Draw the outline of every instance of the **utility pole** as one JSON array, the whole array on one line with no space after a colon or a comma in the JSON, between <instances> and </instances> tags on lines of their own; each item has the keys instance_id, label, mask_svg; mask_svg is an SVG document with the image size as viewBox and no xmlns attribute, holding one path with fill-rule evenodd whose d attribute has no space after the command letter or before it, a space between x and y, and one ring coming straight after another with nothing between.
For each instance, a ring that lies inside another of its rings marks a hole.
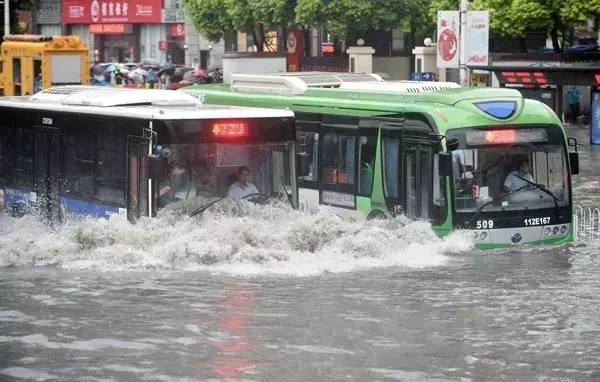
<instances>
[{"instance_id":1,"label":"utility pole","mask_svg":"<svg viewBox=\"0 0 600 382\"><path fill-rule=\"evenodd\" d=\"M468 86L468 71L466 65L466 22L469 0L461 0L460 3L460 44L459 42L460 50L459 62L460 80L460 86Z\"/></svg>"},{"instance_id":2,"label":"utility pole","mask_svg":"<svg viewBox=\"0 0 600 382\"><path fill-rule=\"evenodd\" d=\"M10 21L9 6L10 0L2 0L2 1L4 5L4 35L6 36L10 34Z\"/></svg>"}]
</instances>

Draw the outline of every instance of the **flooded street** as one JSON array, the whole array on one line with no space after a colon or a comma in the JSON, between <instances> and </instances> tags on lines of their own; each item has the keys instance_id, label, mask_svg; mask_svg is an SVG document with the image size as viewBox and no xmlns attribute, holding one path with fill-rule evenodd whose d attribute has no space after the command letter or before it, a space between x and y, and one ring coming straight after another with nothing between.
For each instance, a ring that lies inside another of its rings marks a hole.
<instances>
[{"instance_id":1,"label":"flooded street","mask_svg":"<svg viewBox=\"0 0 600 382\"><path fill-rule=\"evenodd\" d=\"M471 242L458 233L439 240L427 224L395 220L346 223L327 210L311 214L292 211L282 204L264 208L247 203L243 206L225 206L211 210L198 219L166 216L132 225L123 220L73 222L53 230L29 218L0 217L0 380L79 381L186 381L209 380L300 381L469 381L492 380L523 381L600 381L600 247L582 242L566 247L527 248L485 252L471 250ZM590 165L600 163L600 148L589 147L584 129L569 129L568 135L579 137L582 173L574 182L575 205L600 207L600 170Z\"/></svg>"}]
</instances>

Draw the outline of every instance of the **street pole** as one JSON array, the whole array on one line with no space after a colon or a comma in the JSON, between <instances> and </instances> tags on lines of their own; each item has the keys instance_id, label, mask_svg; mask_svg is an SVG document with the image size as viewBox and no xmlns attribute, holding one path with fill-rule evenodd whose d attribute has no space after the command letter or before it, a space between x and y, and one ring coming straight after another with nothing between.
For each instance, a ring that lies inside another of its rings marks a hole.
<instances>
[{"instance_id":1,"label":"street pole","mask_svg":"<svg viewBox=\"0 0 600 382\"><path fill-rule=\"evenodd\" d=\"M461 0L460 3L460 44L459 42L460 50L459 62L460 80L460 86L468 86L468 75L466 64L466 50L465 46L466 42L466 22L469 0Z\"/></svg>"},{"instance_id":2,"label":"street pole","mask_svg":"<svg viewBox=\"0 0 600 382\"><path fill-rule=\"evenodd\" d=\"M9 4L10 0L3 0L4 4L4 35L6 36L10 34L10 21L9 8Z\"/></svg>"}]
</instances>

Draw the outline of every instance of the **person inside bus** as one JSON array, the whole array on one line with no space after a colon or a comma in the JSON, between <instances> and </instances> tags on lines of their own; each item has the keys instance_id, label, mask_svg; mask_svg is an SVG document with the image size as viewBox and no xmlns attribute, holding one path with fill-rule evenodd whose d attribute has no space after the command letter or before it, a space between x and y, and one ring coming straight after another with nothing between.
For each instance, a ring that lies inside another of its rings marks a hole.
<instances>
[{"instance_id":1,"label":"person inside bus","mask_svg":"<svg viewBox=\"0 0 600 382\"><path fill-rule=\"evenodd\" d=\"M211 175L207 161L204 159L195 159L192 163L192 179L195 189L195 194L198 196L208 197L215 196L217 192L216 183L215 177Z\"/></svg>"},{"instance_id":2,"label":"person inside bus","mask_svg":"<svg viewBox=\"0 0 600 382\"><path fill-rule=\"evenodd\" d=\"M533 178L531 174L531 167L528 158L521 158L517 160L518 169L513 171L509 173L504 182L503 187L503 192L512 192L529 185L530 184L526 181L533 182Z\"/></svg>"},{"instance_id":3,"label":"person inside bus","mask_svg":"<svg viewBox=\"0 0 600 382\"><path fill-rule=\"evenodd\" d=\"M171 170L167 181L161 185L159 193L162 205L181 200L185 200L196 196L196 190L193 184L191 176L191 170L183 160L176 159L171 162Z\"/></svg>"},{"instance_id":4,"label":"person inside bus","mask_svg":"<svg viewBox=\"0 0 600 382\"><path fill-rule=\"evenodd\" d=\"M233 199L240 200L250 195L259 193L258 189L254 184L249 181L250 177L250 170L247 166L242 166L238 168L237 175L237 179L229 188L227 196Z\"/></svg>"}]
</instances>

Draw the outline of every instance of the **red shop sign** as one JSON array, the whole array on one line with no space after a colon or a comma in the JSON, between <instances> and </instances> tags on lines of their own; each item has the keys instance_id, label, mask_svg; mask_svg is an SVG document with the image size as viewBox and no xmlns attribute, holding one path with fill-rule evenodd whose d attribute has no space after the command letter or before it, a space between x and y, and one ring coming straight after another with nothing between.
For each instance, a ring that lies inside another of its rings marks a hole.
<instances>
[{"instance_id":1,"label":"red shop sign","mask_svg":"<svg viewBox=\"0 0 600 382\"><path fill-rule=\"evenodd\" d=\"M185 35L185 25L182 23L178 23L174 24L170 24L170 35L173 37L184 37Z\"/></svg>"},{"instance_id":2,"label":"red shop sign","mask_svg":"<svg viewBox=\"0 0 600 382\"><path fill-rule=\"evenodd\" d=\"M132 33L131 25L123 24L91 24L89 27L90 33L97 34L128 34Z\"/></svg>"},{"instance_id":3,"label":"red shop sign","mask_svg":"<svg viewBox=\"0 0 600 382\"><path fill-rule=\"evenodd\" d=\"M97 24L140 23L161 23L161 12L163 0L62 0L62 21L66 24Z\"/></svg>"},{"instance_id":4,"label":"red shop sign","mask_svg":"<svg viewBox=\"0 0 600 382\"><path fill-rule=\"evenodd\" d=\"M169 41L163 40L159 41L158 42L158 49L162 51L164 51L168 50L169 46Z\"/></svg>"}]
</instances>

